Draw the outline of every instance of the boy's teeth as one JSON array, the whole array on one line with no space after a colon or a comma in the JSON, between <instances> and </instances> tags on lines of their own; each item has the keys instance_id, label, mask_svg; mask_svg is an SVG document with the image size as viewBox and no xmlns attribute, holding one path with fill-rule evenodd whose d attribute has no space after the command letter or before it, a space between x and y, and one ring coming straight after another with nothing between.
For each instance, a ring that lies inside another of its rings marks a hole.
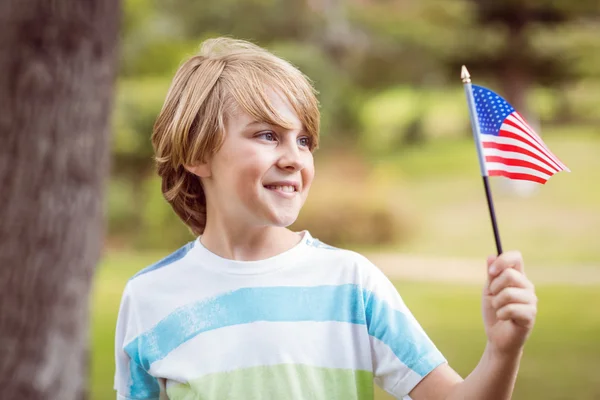
<instances>
[{"instance_id":1,"label":"boy's teeth","mask_svg":"<svg viewBox=\"0 0 600 400\"><path fill-rule=\"evenodd\" d=\"M279 190L284 192L288 192L290 193L295 191L293 186L275 186L269 185L268 188L272 190Z\"/></svg>"}]
</instances>

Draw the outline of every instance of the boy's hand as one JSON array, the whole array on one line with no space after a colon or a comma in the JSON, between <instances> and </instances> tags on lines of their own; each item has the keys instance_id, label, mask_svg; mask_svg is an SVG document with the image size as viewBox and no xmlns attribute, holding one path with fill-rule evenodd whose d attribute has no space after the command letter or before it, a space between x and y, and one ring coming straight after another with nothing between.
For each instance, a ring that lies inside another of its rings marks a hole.
<instances>
[{"instance_id":1,"label":"boy's hand","mask_svg":"<svg viewBox=\"0 0 600 400\"><path fill-rule=\"evenodd\" d=\"M491 256L487 259L488 271L488 280L484 289L482 303L484 323L489 345L494 354L507 355L516 355L520 353L533 327L537 311L537 299L534 286L525 276L523 259L520 253L515 251L502 253L499 257Z\"/></svg>"}]
</instances>

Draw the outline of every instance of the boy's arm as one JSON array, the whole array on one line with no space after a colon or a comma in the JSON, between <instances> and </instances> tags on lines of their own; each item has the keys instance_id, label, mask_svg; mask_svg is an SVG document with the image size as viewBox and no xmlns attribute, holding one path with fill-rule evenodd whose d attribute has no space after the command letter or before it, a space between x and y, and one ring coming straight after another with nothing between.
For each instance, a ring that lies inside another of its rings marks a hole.
<instances>
[{"instance_id":1,"label":"boy's arm","mask_svg":"<svg viewBox=\"0 0 600 400\"><path fill-rule=\"evenodd\" d=\"M464 381L448 364L441 365L428 375L411 391L410 395L413 400L428 399L452 400L457 399L510 399L513 391L517 375L521 353L514 356L499 357L492 354L487 346L485 351L478 365Z\"/></svg>"},{"instance_id":2,"label":"boy's arm","mask_svg":"<svg viewBox=\"0 0 600 400\"><path fill-rule=\"evenodd\" d=\"M134 298L130 283L128 283L124 289L117 319L115 334L115 364L114 387L117 393L116 400L128 400L138 399L159 400L161 389L159 385L159 381L154 377L149 375L147 371L141 367L140 363L130 358L130 353L126 349L126 344L131 342L140 333L138 317L134 304Z\"/></svg>"},{"instance_id":3,"label":"boy's arm","mask_svg":"<svg viewBox=\"0 0 600 400\"><path fill-rule=\"evenodd\" d=\"M522 256L516 252L507 252L496 258L492 257L488 259L488 281L483 292L483 316L488 342L483 355L478 365L464 381L453 369L446 364L440 366L427 375L409 394L413 400L428 399L452 400L457 399L475 399L506 400L511 398L515 383L524 344L532 329L537 311L537 301L533 285L524 275Z\"/></svg>"}]
</instances>

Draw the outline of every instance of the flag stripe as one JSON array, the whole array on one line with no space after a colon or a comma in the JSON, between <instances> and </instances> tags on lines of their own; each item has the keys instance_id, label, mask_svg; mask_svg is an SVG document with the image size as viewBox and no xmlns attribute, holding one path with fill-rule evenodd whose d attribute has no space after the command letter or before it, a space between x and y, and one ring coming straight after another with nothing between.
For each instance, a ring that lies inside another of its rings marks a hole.
<instances>
[{"instance_id":1,"label":"flag stripe","mask_svg":"<svg viewBox=\"0 0 600 400\"><path fill-rule=\"evenodd\" d=\"M528 168L551 176L553 173L535 164L525 161L517 159L511 158L506 158L499 156L486 156L486 161L489 163L493 162L509 166L518 166Z\"/></svg>"},{"instance_id":2,"label":"flag stripe","mask_svg":"<svg viewBox=\"0 0 600 400\"><path fill-rule=\"evenodd\" d=\"M483 148L488 147L497 148L501 150L519 152L529 155L538 159L549 167L556 169L555 164L551 162L545 154L541 153L536 149L525 143L517 139L507 137L488 135L483 135Z\"/></svg>"},{"instance_id":3,"label":"flag stripe","mask_svg":"<svg viewBox=\"0 0 600 400\"><path fill-rule=\"evenodd\" d=\"M529 145L548 157L549 162L552 163L557 170L562 170L561 166L560 166L552 156L551 152L544 146L542 146L526 132L521 129L514 121L507 119L502 125L500 131L500 136L511 137L515 139L520 140Z\"/></svg>"},{"instance_id":4,"label":"flag stripe","mask_svg":"<svg viewBox=\"0 0 600 400\"><path fill-rule=\"evenodd\" d=\"M540 149L540 151L544 153L557 165L559 170L563 170L566 168L550 150L535 131L525 123L520 121L515 114L508 116L504 123L506 123L513 126L523 133L529 140L532 145Z\"/></svg>"},{"instance_id":5,"label":"flag stripe","mask_svg":"<svg viewBox=\"0 0 600 400\"><path fill-rule=\"evenodd\" d=\"M522 174L535 176L542 179L547 180L552 176L529 168L517 166L513 166L501 164L500 163L490 162L488 165L489 171L503 171L512 174Z\"/></svg>"},{"instance_id":6,"label":"flag stripe","mask_svg":"<svg viewBox=\"0 0 600 400\"><path fill-rule=\"evenodd\" d=\"M483 144L484 150L484 155L491 149L492 149L504 152L516 153L520 153L525 155L538 161L538 163L547 168L552 169L547 162L546 162L540 157L536 154L520 147L515 145L497 143L495 142L487 142Z\"/></svg>"},{"instance_id":7,"label":"flag stripe","mask_svg":"<svg viewBox=\"0 0 600 400\"><path fill-rule=\"evenodd\" d=\"M515 173L511 173L507 171L503 170L494 170L490 172L489 176L500 176L512 179L519 180L524 180L537 182L542 184L546 183L547 179L545 179L535 176L529 174Z\"/></svg>"},{"instance_id":8,"label":"flag stripe","mask_svg":"<svg viewBox=\"0 0 600 400\"><path fill-rule=\"evenodd\" d=\"M540 148L523 138L523 132L507 124L503 124L500 133L500 137L511 138L519 141L535 150L540 154L546 157L546 163L552 166L554 169L561 170L560 166L555 163L550 157L545 150Z\"/></svg>"},{"instance_id":9,"label":"flag stripe","mask_svg":"<svg viewBox=\"0 0 600 400\"><path fill-rule=\"evenodd\" d=\"M545 169L548 173L553 174L557 173L558 171L551 168L545 163L536 158L521 152L507 151L502 150L494 148L484 148L484 156L496 156L501 157L507 159L513 159L520 160L537 165L539 167Z\"/></svg>"},{"instance_id":10,"label":"flag stripe","mask_svg":"<svg viewBox=\"0 0 600 400\"><path fill-rule=\"evenodd\" d=\"M561 167L560 170L568 170L565 164L564 164L553 154L549 148L543 141L541 137L528 125L524 119L519 113L515 111L514 113L510 115L507 119L514 120L518 121L520 124L532 138L538 142L540 146L544 148L554 162Z\"/></svg>"},{"instance_id":11,"label":"flag stripe","mask_svg":"<svg viewBox=\"0 0 600 400\"><path fill-rule=\"evenodd\" d=\"M542 148L543 148L549 151L548 147L544 144L540 137L525 121L518 113L514 112L506 118L505 122L510 121L516 127L520 129L525 133Z\"/></svg>"}]
</instances>

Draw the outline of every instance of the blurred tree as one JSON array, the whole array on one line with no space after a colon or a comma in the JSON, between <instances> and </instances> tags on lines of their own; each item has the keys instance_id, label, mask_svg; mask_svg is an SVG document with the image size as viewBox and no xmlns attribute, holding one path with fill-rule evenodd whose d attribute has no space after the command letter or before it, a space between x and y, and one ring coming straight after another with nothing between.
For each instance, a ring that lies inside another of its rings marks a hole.
<instances>
[{"instance_id":1,"label":"blurred tree","mask_svg":"<svg viewBox=\"0 0 600 400\"><path fill-rule=\"evenodd\" d=\"M119 84L118 95L116 99L114 119L115 134L112 149L113 177L128 182L128 188L131 194L130 200L135 206L131 208L126 223L120 223L118 227L121 233L130 233L138 231L142 224L142 216L146 200L145 186L146 180L153 172L153 150L150 138L156 117L160 111L170 83L169 79L159 78L142 78L138 79L122 79ZM114 190L118 190L116 186Z\"/></svg>"},{"instance_id":2,"label":"blurred tree","mask_svg":"<svg viewBox=\"0 0 600 400\"><path fill-rule=\"evenodd\" d=\"M2 186L0 216L0 384L3 399L37 400L46 399L74 400L86 398L89 296L94 268L100 256L102 245L103 187L108 171L109 118L117 60L119 0L28 0L7 0L0 3L0 102L3 111L0 115L0 131L3 141L0 151L0 182Z\"/></svg>"},{"instance_id":3,"label":"blurred tree","mask_svg":"<svg viewBox=\"0 0 600 400\"><path fill-rule=\"evenodd\" d=\"M296 40L305 39L318 32L321 25L319 20L309 7L306 0L232 0L210 1L165 0L159 4L159 14L171 17L176 27L175 31L189 38L202 39L208 36L225 35L253 41L262 45L267 45L275 41Z\"/></svg>"},{"instance_id":4,"label":"blurred tree","mask_svg":"<svg viewBox=\"0 0 600 400\"><path fill-rule=\"evenodd\" d=\"M549 0L508 0L504 1L484 0L470 0L472 4L475 24L472 28L469 37L465 36L463 42L468 45L463 51L455 54L449 59L452 71L459 71L460 64L467 64L477 75L492 76L498 79L503 94L512 105L523 114L528 114L527 91L537 84L558 86L566 81L572 81L577 73L576 64L572 57L574 52L566 52L559 47L550 45L542 46L537 38L567 27L576 29L581 26L585 26L585 21L599 16L600 8L596 0L565 1ZM496 31L502 35L502 40L492 52L482 47L477 32ZM577 43L572 41L571 48L576 47Z\"/></svg>"},{"instance_id":5,"label":"blurred tree","mask_svg":"<svg viewBox=\"0 0 600 400\"><path fill-rule=\"evenodd\" d=\"M477 82L493 79L499 83L498 89L516 109L528 114L527 91L534 86L543 85L558 88L584 75L600 74L589 67L600 50L600 44L592 39L597 31L600 6L596 0L584 0L568 2L553 0L457 0L453 1L425 0L418 1L390 0L382 2L365 0L352 0L351 23L366 31L369 41L361 69L357 76L362 85L381 88L401 82L407 82L424 88L445 83L459 84L460 65L466 64Z\"/></svg>"}]
</instances>

